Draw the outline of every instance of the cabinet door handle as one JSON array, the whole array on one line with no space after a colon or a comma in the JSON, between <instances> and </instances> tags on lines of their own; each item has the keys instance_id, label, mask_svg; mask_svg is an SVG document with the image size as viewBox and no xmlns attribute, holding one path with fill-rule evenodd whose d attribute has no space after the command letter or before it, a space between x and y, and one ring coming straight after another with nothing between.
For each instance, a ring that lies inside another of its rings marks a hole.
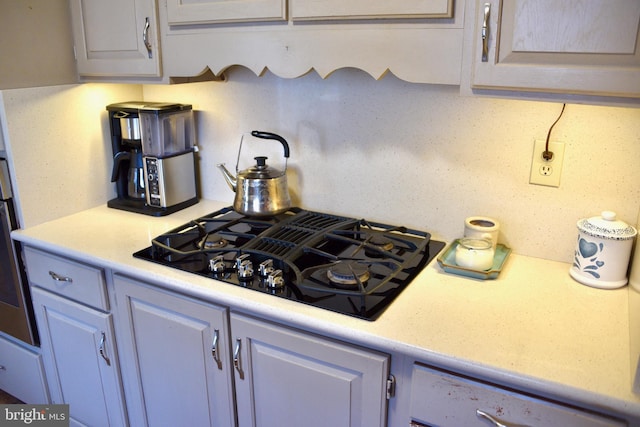
<instances>
[{"instance_id":1,"label":"cabinet door handle","mask_svg":"<svg viewBox=\"0 0 640 427\"><path fill-rule=\"evenodd\" d=\"M62 276L52 271L49 271L49 275L57 282L64 282L71 283L73 282L72 278L66 276Z\"/></svg>"},{"instance_id":2,"label":"cabinet door handle","mask_svg":"<svg viewBox=\"0 0 640 427\"><path fill-rule=\"evenodd\" d=\"M484 5L484 14L482 30L481 34L482 38L482 62L488 62L488 55L489 33L489 23L491 4L486 2Z\"/></svg>"},{"instance_id":3,"label":"cabinet door handle","mask_svg":"<svg viewBox=\"0 0 640 427\"><path fill-rule=\"evenodd\" d=\"M101 332L101 338L99 346L99 353L101 356L105 361L108 366L110 366L110 360L107 356L105 352L104 347L106 339L105 332Z\"/></svg>"},{"instance_id":4,"label":"cabinet door handle","mask_svg":"<svg viewBox=\"0 0 640 427\"><path fill-rule=\"evenodd\" d=\"M476 410L476 415L481 418L483 418L489 421L496 427L510 427L510 426L499 421L498 420L487 413L479 409ZM518 425L518 427L525 427L527 426ZM516 427L515 425L512 427Z\"/></svg>"},{"instance_id":5,"label":"cabinet door handle","mask_svg":"<svg viewBox=\"0 0 640 427\"><path fill-rule=\"evenodd\" d=\"M152 59L152 46L149 40L149 36L150 22L148 17L145 18L145 23L142 36L143 37L143 41L148 53L148 57Z\"/></svg>"},{"instance_id":6,"label":"cabinet door handle","mask_svg":"<svg viewBox=\"0 0 640 427\"><path fill-rule=\"evenodd\" d=\"M241 347L241 339L237 338L239 339L236 339L236 343L233 355L233 363L235 368L238 372L239 376L240 379L244 379L244 376L242 368L240 355Z\"/></svg>"},{"instance_id":7,"label":"cabinet door handle","mask_svg":"<svg viewBox=\"0 0 640 427\"><path fill-rule=\"evenodd\" d=\"M215 328L213 336L211 352L214 360L216 364L221 371L222 368L222 364L219 355L218 348L219 334L219 330Z\"/></svg>"}]
</instances>

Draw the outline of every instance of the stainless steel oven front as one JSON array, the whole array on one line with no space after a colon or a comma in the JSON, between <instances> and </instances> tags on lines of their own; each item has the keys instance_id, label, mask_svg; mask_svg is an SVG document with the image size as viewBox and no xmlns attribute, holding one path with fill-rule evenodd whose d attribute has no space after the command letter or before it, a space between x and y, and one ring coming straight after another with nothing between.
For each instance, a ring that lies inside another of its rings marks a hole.
<instances>
[{"instance_id":1,"label":"stainless steel oven front","mask_svg":"<svg viewBox=\"0 0 640 427\"><path fill-rule=\"evenodd\" d=\"M18 227L15 211L7 160L0 157L0 331L1 331L32 345L38 345L38 339L31 300L19 252L19 244L11 240L10 232Z\"/></svg>"}]
</instances>

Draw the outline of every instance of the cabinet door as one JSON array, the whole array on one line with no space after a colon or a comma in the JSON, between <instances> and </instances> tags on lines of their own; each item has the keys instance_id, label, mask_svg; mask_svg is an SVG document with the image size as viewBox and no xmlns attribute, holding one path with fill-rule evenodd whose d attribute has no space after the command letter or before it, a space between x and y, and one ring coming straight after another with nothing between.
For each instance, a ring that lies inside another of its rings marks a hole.
<instances>
[{"instance_id":1,"label":"cabinet door","mask_svg":"<svg viewBox=\"0 0 640 427\"><path fill-rule=\"evenodd\" d=\"M309 335L248 317L232 313L231 322L234 351L235 378L239 426L320 427L328 426L373 427L386 425L386 383L388 376L389 356Z\"/></svg>"},{"instance_id":2,"label":"cabinet door","mask_svg":"<svg viewBox=\"0 0 640 427\"><path fill-rule=\"evenodd\" d=\"M226 310L158 290L137 282L116 275L114 282L118 321L118 336L121 341L121 349L123 376L128 396L131 425L170 426L190 425L195 426L231 426L235 424Z\"/></svg>"},{"instance_id":3,"label":"cabinet door","mask_svg":"<svg viewBox=\"0 0 640 427\"><path fill-rule=\"evenodd\" d=\"M474 37L472 87L588 94L627 97L640 97L640 50L635 47L640 35L640 1L630 0L475 0L475 33L467 37ZM483 45L483 33L487 36Z\"/></svg>"},{"instance_id":4,"label":"cabinet door","mask_svg":"<svg viewBox=\"0 0 640 427\"><path fill-rule=\"evenodd\" d=\"M73 32L78 70L80 76L137 77L153 77L160 76L159 48L157 29L157 17L155 0L70 0Z\"/></svg>"},{"instance_id":5,"label":"cabinet door","mask_svg":"<svg viewBox=\"0 0 640 427\"><path fill-rule=\"evenodd\" d=\"M214 23L286 20L286 0L167 0L167 12L169 25L203 24Z\"/></svg>"},{"instance_id":6,"label":"cabinet door","mask_svg":"<svg viewBox=\"0 0 640 427\"><path fill-rule=\"evenodd\" d=\"M352 0L348 1L340 0L290 0L291 16L293 20L348 19L409 18L451 18L453 14L453 0L405 0L401 2L394 2L382 0Z\"/></svg>"},{"instance_id":7,"label":"cabinet door","mask_svg":"<svg viewBox=\"0 0 640 427\"><path fill-rule=\"evenodd\" d=\"M31 404L45 404L49 403L49 399L41 353L36 348L26 345L18 340L0 333L0 389L9 393L23 402Z\"/></svg>"},{"instance_id":8,"label":"cabinet door","mask_svg":"<svg viewBox=\"0 0 640 427\"><path fill-rule=\"evenodd\" d=\"M70 417L76 423L95 426L110 426L127 425L126 421L111 316L65 299L38 288L32 288L32 296L36 318L40 334L43 357L52 403L57 404L69 404Z\"/></svg>"}]
</instances>

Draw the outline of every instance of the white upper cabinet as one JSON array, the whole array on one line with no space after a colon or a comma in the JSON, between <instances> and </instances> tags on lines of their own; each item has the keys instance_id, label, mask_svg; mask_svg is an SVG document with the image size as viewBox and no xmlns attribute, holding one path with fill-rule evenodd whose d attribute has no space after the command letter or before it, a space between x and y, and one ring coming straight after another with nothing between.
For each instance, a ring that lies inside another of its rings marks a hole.
<instances>
[{"instance_id":1,"label":"white upper cabinet","mask_svg":"<svg viewBox=\"0 0 640 427\"><path fill-rule=\"evenodd\" d=\"M291 16L293 20L338 19L418 18L449 18L453 16L453 0L407 0L400 2L387 1L353 0L348 1L340 0L290 0Z\"/></svg>"},{"instance_id":2,"label":"white upper cabinet","mask_svg":"<svg viewBox=\"0 0 640 427\"><path fill-rule=\"evenodd\" d=\"M157 23L156 0L70 0L72 24L78 72L81 77L157 77L161 75Z\"/></svg>"},{"instance_id":3,"label":"white upper cabinet","mask_svg":"<svg viewBox=\"0 0 640 427\"><path fill-rule=\"evenodd\" d=\"M470 41L472 59L471 87L475 89L496 89L625 97L640 97L640 50L637 46L640 35L640 0L474 0L467 11L474 22L468 28L467 37Z\"/></svg>"},{"instance_id":4,"label":"white upper cabinet","mask_svg":"<svg viewBox=\"0 0 640 427\"><path fill-rule=\"evenodd\" d=\"M167 0L167 12L169 25L199 24L233 22L268 21L286 20L286 0Z\"/></svg>"},{"instance_id":5,"label":"white upper cabinet","mask_svg":"<svg viewBox=\"0 0 640 427\"><path fill-rule=\"evenodd\" d=\"M180 79L199 76L209 70L218 77L228 68L235 65L245 66L259 76L267 70L280 77L295 78L314 70L324 79L337 69L348 67L360 69L377 79L390 72L400 79L411 82L460 85L464 15L464 0L410 0L399 2L380 0L353 0L348 2L337 0L235 0L218 2L211 0L162 0L159 9L165 78L176 81Z\"/></svg>"}]
</instances>

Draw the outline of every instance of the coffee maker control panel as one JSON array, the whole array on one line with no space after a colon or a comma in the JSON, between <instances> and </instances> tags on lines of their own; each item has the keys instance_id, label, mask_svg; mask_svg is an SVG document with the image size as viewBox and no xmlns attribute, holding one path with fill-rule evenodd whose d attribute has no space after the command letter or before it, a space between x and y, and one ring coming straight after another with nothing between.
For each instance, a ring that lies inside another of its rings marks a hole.
<instances>
[{"instance_id":1,"label":"coffee maker control panel","mask_svg":"<svg viewBox=\"0 0 640 427\"><path fill-rule=\"evenodd\" d=\"M145 165L148 197L146 202L151 206L159 207L162 206L161 199L161 193L158 170L158 159L151 157L145 157Z\"/></svg>"},{"instance_id":2,"label":"coffee maker control panel","mask_svg":"<svg viewBox=\"0 0 640 427\"><path fill-rule=\"evenodd\" d=\"M195 159L193 151L188 151L177 155L166 157L159 157L147 156L143 157L143 163L145 179L146 197L146 202L149 207L163 209L172 206L197 201L195 178Z\"/></svg>"}]
</instances>

